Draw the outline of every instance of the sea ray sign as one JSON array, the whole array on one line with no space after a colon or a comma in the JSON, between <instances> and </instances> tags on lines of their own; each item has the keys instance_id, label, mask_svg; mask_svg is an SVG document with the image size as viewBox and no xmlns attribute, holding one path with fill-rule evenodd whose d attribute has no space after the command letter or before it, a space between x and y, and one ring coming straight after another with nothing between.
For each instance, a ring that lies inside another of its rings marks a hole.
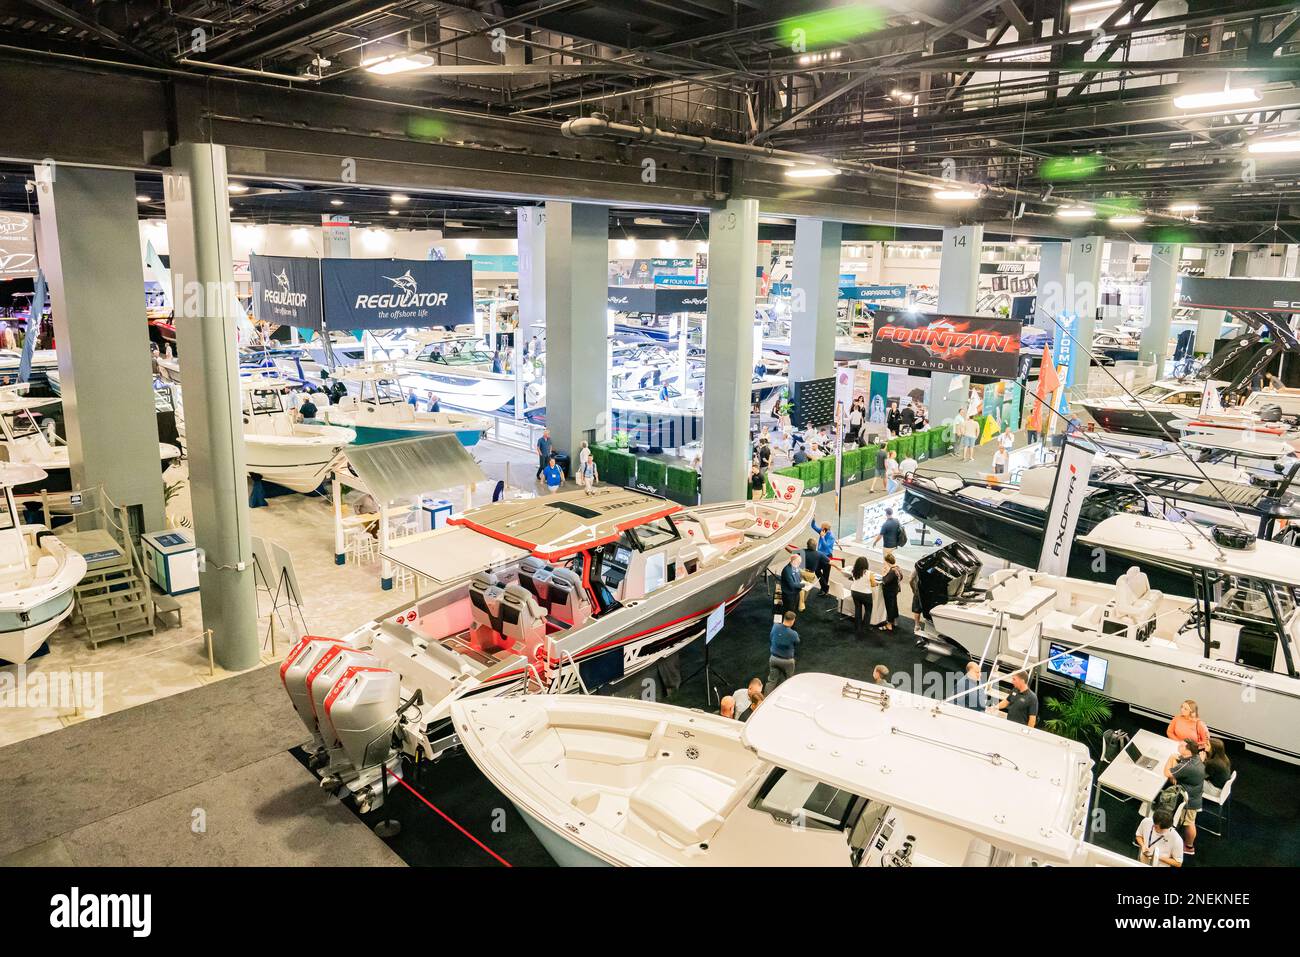
<instances>
[{"instance_id":1,"label":"sea ray sign","mask_svg":"<svg viewBox=\"0 0 1300 957\"><path fill-rule=\"evenodd\" d=\"M328 259L321 261L321 280L324 293L324 317L327 328L345 330L440 326L449 327L474 322L472 262L464 260Z\"/></svg>"},{"instance_id":2,"label":"sea ray sign","mask_svg":"<svg viewBox=\"0 0 1300 957\"><path fill-rule=\"evenodd\" d=\"M250 273L253 289L252 304L255 318L261 321L316 331L321 330L322 302L320 260L313 258L274 256L265 256L250 253Z\"/></svg>"}]
</instances>

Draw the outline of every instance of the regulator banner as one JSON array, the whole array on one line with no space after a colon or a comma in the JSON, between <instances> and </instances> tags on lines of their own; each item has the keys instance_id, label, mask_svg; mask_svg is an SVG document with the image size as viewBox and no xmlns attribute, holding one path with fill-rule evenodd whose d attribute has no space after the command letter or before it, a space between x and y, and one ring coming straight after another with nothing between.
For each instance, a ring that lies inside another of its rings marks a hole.
<instances>
[{"instance_id":1,"label":"regulator banner","mask_svg":"<svg viewBox=\"0 0 1300 957\"><path fill-rule=\"evenodd\" d=\"M18 212L0 213L0 279L23 278L35 277L37 273L36 245L32 215Z\"/></svg>"},{"instance_id":2,"label":"regulator banner","mask_svg":"<svg viewBox=\"0 0 1300 957\"><path fill-rule=\"evenodd\" d=\"M937 314L930 315L896 311L882 311L875 317L871 361L876 365L897 367L914 371L927 371L1010 379L1018 376L1021 324L1016 320Z\"/></svg>"},{"instance_id":3,"label":"regulator banner","mask_svg":"<svg viewBox=\"0 0 1300 957\"><path fill-rule=\"evenodd\" d=\"M1051 494L1042 548L1038 564L1038 571L1063 577L1067 574L1071 551L1082 504L1087 491L1094 454L1092 450L1066 440L1058 458L1058 468Z\"/></svg>"},{"instance_id":4,"label":"regulator banner","mask_svg":"<svg viewBox=\"0 0 1300 957\"><path fill-rule=\"evenodd\" d=\"M253 291L252 301L254 317L261 321L317 331L321 330L322 308L322 294L320 272L320 260L314 258L267 256L250 253L249 268Z\"/></svg>"},{"instance_id":5,"label":"regulator banner","mask_svg":"<svg viewBox=\"0 0 1300 957\"><path fill-rule=\"evenodd\" d=\"M446 327L474 323L472 262L464 260L327 259L321 262L321 279L324 292L324 318L328 328L346 330L441 326Z\"/></svg>"}]
</instances>

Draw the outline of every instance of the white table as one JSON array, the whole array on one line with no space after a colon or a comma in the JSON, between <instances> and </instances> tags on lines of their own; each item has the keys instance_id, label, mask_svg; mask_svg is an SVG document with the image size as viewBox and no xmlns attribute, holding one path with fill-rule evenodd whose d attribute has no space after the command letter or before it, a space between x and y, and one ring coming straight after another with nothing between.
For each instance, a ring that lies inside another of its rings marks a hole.
<instances>
[{"instance_id":1,"label":"white table","mask_svg":"<svg viewBox=\"0 0 1300 957\"><path fill-rule=\"evenodd\" d=\"M1124 750L1102 770L1096 781L1097 797L1104 790L1112 793L1124 800L1136 799L1148 803L1154 800L1167 783L1163 772L1168 759L1177 753L1179 743L1162 735L1141 729L1129 742L1137 746L1143 757L1156 759L1155 768L1140 767Z\"/></svg>"}]
</instances>

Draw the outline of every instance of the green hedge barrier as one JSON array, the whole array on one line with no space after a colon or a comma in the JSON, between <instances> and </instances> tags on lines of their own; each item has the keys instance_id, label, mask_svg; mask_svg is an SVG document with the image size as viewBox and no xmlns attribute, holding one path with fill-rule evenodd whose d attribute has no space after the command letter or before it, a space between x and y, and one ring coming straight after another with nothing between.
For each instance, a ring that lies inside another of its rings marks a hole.
<instances>
[{"instance_id":1,"label":"green hedge barrier","mask_svg":"<svg viewBox=\"0 0 1300 957\"><path fill-rule=\"evenodd\" d=\"M636 459L632 454L621 450L610 449L608 453L608 459L602 479L609 484L624 486L631 485L635 477Z\"/></svg>"},{"instance_id":2,"label":"green hedge barrier","mask_svg":"<svg viewBox=\"0 0 1300 957\"><path fill-rule=\"evenodd\" d=\"M834 455L828 455L816 462L820 468L820 483L823 491L829 491L834 489L835 485L836 461Z\"/></svg>"},{"instance_id":3,"label":"green hedge barrier","mask_svg":"<svg viewBox=\"0 0 1300 957\"><path fill-rule=\"evenodd\" d=\"M592 457L595 463L600 481L608 481L607 477L610 451L609 447L603 444L599 444L591 447Z\"/></svg>"},{"instance_id":4,"label":"green hedge barrier","mask_svg":"<svg viewBox=\"0 0 1300 957\"><path fill-rule=\"evenodd\" d=\"M858 482L861 477L861 469L862 451L859 447L842 453L842 484L846 486Z\"/></svg>"},{"instance_id":5,"label":"green hedge barrier","mask_svg":"<svg viewBox=\"0 0 1300 957\"><path fill-rule=\"evenodd\" d=\"M798 465L796 475L804 484L805 494L818 494L822 491L821 486L821 466L820 461L809 461Z\"/></svg>"},{"instance_id":6,"label":"green hedge barrier","mask_svg":"<svg viewBox=\"0 0 1300 957\"><path fill-rule=\"evenodd\" d=\"M915 436L911 435L899 437L898 454L898 458L900 462L914 456Z\"/></svg>"},{"instance_id":7,"label":"green hedge barrier","mask_svg":"<svg viewBox=\"0 0 1300 957\"><path fill-rule=\"evenodd\" d=\"M661 494L666 491L666 475L667 467L665 463L654 459L638 458L636 466L636 480L640 485L649 486Z\"/></svg>"},{"instance_id":8,"label":"green hedge barrier","mask_svg":"<svg viewBox=\"0 0 1300 957\"><path fill-rule=\"evenodd\" d=\"M879 450L879 446L875 444L865 446L859 450L861 454L860 469L860 477L864 480L872 478L875 474L876 462L876 457Z\"/></svg>"},{"instance_id":9,"label":"green hedge barrier","mask_svg":"<svg viewBox=\"0 0 1300 957\"><path fill-rule=\"evenodd\" d=\"M913 443L912 454L918 463L923 462L930 457L930 441L929 430L923 430L913 433L912 437Z\"/></svg>"},{"instance_id":10,"label":"green hedge barrier","mask_svg":"<svg viewBox=\"0 0 1300 957\"><path fill-rule=\"evenodd\" d=\"M673 466L666 466L666 485L668 497L682 504L696 504L698 500L698 475L693 468Z\"/></svg>"},{"instance_id":11,"label":"green hedge barrier","mask_svg":"<svg viewBox=\"0 0 1300 957\"><path fill-rule=\"evenodd\" d=\"M950 427L944 426L937 426L930 431L930 457L934 458L948 453L952 447Z\"/></svg>"}]
</instances>

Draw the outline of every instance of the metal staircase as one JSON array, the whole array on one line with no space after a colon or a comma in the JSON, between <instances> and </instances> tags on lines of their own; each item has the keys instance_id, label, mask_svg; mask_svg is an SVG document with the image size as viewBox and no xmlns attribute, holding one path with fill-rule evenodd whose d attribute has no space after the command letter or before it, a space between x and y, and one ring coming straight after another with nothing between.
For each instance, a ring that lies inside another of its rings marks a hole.
<instances>
[{"instance_id":1,"label":"metal staircase","mask_svg":"<svg viewBox=\"0 0 1300 957\"><path fill-rule=\"evenodd\" d=\"M73 620L86 628L88 644L93 648L106 641L153 635L155 630L152 593L137 546L131 535L125 510L113 504L100 489L57 496L41 496L45 522L68 547L81 553L87 562L87 573L75 588ZM55 528L54 519L74 519Z\"/></svg>"}]
</instances>

